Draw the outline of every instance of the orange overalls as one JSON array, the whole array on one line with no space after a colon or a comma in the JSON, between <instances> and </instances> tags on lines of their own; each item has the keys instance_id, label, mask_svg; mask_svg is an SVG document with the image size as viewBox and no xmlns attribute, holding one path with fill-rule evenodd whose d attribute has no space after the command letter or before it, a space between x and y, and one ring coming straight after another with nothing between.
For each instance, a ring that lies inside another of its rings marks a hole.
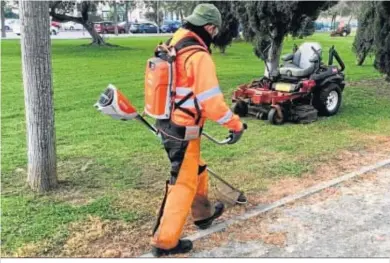
<instances>
[{"instance_id":1,"label":"orange overalls","mask_svg":"<svg viewBox=\"0 0 390 263\"><path fill-rule=\"evenodd\" d=\"M226 103L219 87L214 63L202 39L192 32L185 29L179 29L174 35L169 44L174 45L184 38L192 37L196 39L198 43L202 45L203 50L195 52L191 51L179 53L176 59L176 90L175 101L178 102L185 97L189 98L178 108L174 108L169 121L158 121L157 126L162 132L162 138L165 149L171 162L171 179L167 187L167 193L164 199L152 241L152 245L164 249L170 249L176 246L181 235L186 220L191 209L193 218L196 221L205 219L211 216L213 212L208 197L208 177L206 165L200 156L200 137L188 141L175 139L170 136L180 137L186 128L196 126L203 127L205 120L210 119L234 131L242 131L242 124L238 116L233 114Z\"/></svg>"}]
</instances>

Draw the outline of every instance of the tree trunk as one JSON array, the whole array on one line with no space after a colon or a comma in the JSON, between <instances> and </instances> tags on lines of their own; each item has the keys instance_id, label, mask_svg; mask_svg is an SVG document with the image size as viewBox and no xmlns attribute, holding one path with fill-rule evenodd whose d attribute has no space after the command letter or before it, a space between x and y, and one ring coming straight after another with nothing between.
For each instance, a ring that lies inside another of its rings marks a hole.
<instances>
[{"instance_id":1,"label":"tree trunk","mask_svg":"<svg viewBox=\"0 0 390 263\"><path fill-rule=\"evenodd\" d=\"M331 26L331 30L336 30L336 25L335 24L336 20L335 22L337 15L338 14L334 14L333 16L332 14Z\"/></svg>"},{"instance_id":2,"label":"tree trunk","mask_svg":"<svg viewBox=\"0 0 390 263\"><path fill-rule=\"evenodd\" d=\"M358 57L357 61L357 65L360 66L362 66L365 60L368 53L368 50L365 48L363 48L362 52L358 53L357 57Z\"/></svg>"},{"instance_id":3,"label":"tree trunk","mask_svg":"<svg viewBox=\"0 0 390 263\"><path fill-rule=\"evenodd\" d=\"M159 21L160 19L159 14L160 16L159 9L159 1L157 1L156 4L156 16L157 32L159 35L160 31L160 25Z\"/></svg>"},{"instance_id":4,"label":"tree trunk","mask_svg":"<svg viewBox=\"0 0 390 263\"><path fill-rule=\"evenodd\" d=\"M283 45L281 42L280 44L274 41L273 41L268 51L268 57L266 63L267 66L265 68L264 76L269 77L271 76L272 72L278 70L279 62ZM269 73L268 71L269 68ZM268 70L267 68L268 66Z\"/></svg>"},{"instance_id":5,"label":"tree trunk","mask_svg":"<svg viewBox=\"0 0 390 263\"><path fill-rule=\"evenodd\" d=\"M19 1L20 5L21 29L21 45L24 89L26 119L27 131L28 167L28 176L27 181L32 189L41 192L47 191L57 186L55 133L52 80L50 27L49 5L49 1Z\"/></svg>"},{"instance_id":6,"label":"tree trunk","mask_svg":"<svg viewBox=\"0 0 390 263\"><path fill-rule=\"evenodd\" d=\"M83 24L84 27L88 32L91 36L92 37L92 41L91 45L98 45L102 46L107 44L105 42L104 40L96 31L92 22L88 21L87 23Z\"/></svg>"},{"instance_id":7,"label":"tree trunk","mask_svg":"<svg viewBox=\"0 0 390 263\"><path fill-rule=\"evenodd\" d=\"M114 19L115 33L116 37L118 34L118 24L117 26L118 22L117 8L117 4L115 0L114 0L113 4L114 8Z\"/></svg>"},{"instance_id":8,"label":"tree trunk","mask_svg":"<svg viewBox=\"0 0 390 263\"><path fill-rule=\"evenodd\" d=\"M6 31L5 22L5 18L4 14L5 15L4 11L5 5L5 1L1 1L0 6L1 25L2 29L1 27L1 36L2 38L6 38Z\"/></svg>"},{"instance_id":9,"label":"tree trunk","mask_svg":"<svg viewBox=\"0 0 390 263\"><path fill-rule=\"evenodd\" d=\"M352 21L353 16L351 15L348 21L347 25L350 25L351 19Z\"/></svg>"},{"instance_id":10,"label":"tree trunk","mask_svg":"<svg viewBox=\"0 0 390 263\"><path fill-rule=\"evenodd\" d=\"M130 29L129 22L128 12L129 10L129 1L126 1L125 4L125 19L126 23L125 30L128 35L129 32L129 27Z\"/></svg>"}]
</instances>

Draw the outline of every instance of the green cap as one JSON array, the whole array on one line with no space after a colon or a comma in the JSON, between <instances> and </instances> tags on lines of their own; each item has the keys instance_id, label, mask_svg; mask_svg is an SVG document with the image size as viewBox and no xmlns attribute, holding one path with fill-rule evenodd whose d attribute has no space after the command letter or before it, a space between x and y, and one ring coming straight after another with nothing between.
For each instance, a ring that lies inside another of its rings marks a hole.
<instances>
[{"instance_id":1,"label":"green cap","mask_svg":"<svg viewBox=\"0 0 390 263\"><path fill-rule=\"evenodd\" d=\"M196 6L192 14L183 20L187 21L196 26L203 26L207 24L211 24L216 26L220 29L222 24L222 19L221 14L214 4L209 4L203 3L205 4L200 4Z\"/></svg>"}]
</instances>

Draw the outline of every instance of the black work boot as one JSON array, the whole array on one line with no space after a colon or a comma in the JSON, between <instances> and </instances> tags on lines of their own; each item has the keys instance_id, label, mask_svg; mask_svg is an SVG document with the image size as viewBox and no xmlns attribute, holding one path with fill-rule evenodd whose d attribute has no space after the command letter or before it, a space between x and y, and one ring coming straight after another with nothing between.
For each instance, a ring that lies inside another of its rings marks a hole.
<instances>
[{"instance_id":1,"label":"black work boot","mask_svg":"<svg viewBox=\"0 0 390 263\"><path fill-rule=\"evenodd\" d=\"M247 199L243 193L241 193L237 199L236 203L241 204L245 204L247 203Z\"/></svg>"},{"instance_id":2,"label":"black work boot","mask_svg":"<svg viewBox=\"0 0 390 263\"><path fill-rule=\"evenodd\" d=\"M165 249L158 248L153 246L152 249L152 253L155 257L159 257L163 256L179 254L183 253L187 253L192 250L193 246L192 241L188 240L179 240L179 241L176 247L167 250Z\"/></svg>"},{"instance_id":3,"label":"black work boot","mask_svg":"<svg viewBox=\"0 0 390 263\"><path fill-rule=\"evenodd\" d=\"M212 224L212 222L223 214L224 210L224 204L221 202L217 202L216 201L214 214L210 217L202 220L195 221L194 223L197 227L201 229L205 229L209 228Z\"/></svg>"}]
</instances>

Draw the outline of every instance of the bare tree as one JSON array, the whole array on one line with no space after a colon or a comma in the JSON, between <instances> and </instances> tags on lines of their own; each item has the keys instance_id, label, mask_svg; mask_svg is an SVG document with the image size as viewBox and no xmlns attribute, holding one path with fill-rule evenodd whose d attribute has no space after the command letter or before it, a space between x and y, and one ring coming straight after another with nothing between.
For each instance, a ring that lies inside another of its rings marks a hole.
<instances>
[{"instance_id":1,"label":"bare tree","mask_svg":"<svg viewBox=\"0 0 390 263\"><path fill-rule=\"evenodd\" d=\"M127 35L129 32L129 28L130 30L129 23L128 12L130 7L129 2L130 1L125 1L125 19L126 25L125 23L125 28Z\"/></svg>"},{"instance_id":2,"label":"bare tree","mask_svg":"<svg viewBox=\"0 0 390 263\"><path fill-rule=\"evenodd\" d=\"M190 15L195 7L200 1L175 1L171 0L173 1L165 1L163 7L165 9L172 12L175 12L176 16L182 21L186 16Z\"/></svg>"},{"instance_id":3,"label":"bare tree","mask_svg":"<svg viewBox=\"0 0 390 263\"><path fill-rule=\"evenodd\" d=\"M144 14L146 18L147 19L152 21L156 23L157 25L157 33L159 33L160 27L163 21L164 16L163 13L162 9L163 9L165 3L162 3L161 5L160 1L159 1L153 0L155 1L144 1L145 6L150 10Z\"/></svg>"},{"instance_id":4,"label":"bare tree","mask_svg":"<svg viewBox=\"0 0 390 263\"><path fill-rule=\"evenodd\" d=\"M113 18L115 35L118 35L118 19L117 4L116 0L114 0L113 3Z\"/></svg>"},{"instance_id":5,"label":"bare tree","mask_svg":"<svg viewBox=\"0 0 390 263\"><path fill-rule=\"evenodd\" d=\"M322 16L329 17L331 17L331 30L335 30L336 28L336 20L338 16L343 17L349 16L349 18L347 24L349 25L351 21L355 16L355 18L359 15L360 7L363 2L357 1L348 1L342 0L344 1L340 1L335 5L322 13Z\"/></svg>"},{"instance_id":6,"label":"bare tree","mask_svg":"<svg viewBox=\"0 0 390 263\"><path fill-rule=\"evenodd\" d=\"M96 31L93 23L90 19L92 10L96 9L97 1L80 1L80 7L81 17L76 17L68 15L69 10L74 10L76 3L75 1L50 1L50 14L54 20L61 22L66 22L71 21L77 23L82 24L91 36L92 37L92 41L91 45L97 45L101 46L106 45L111 45L105 42L104 40Z\"/></svg>"},{"instance_id":7,"label":"bare tree","mask_svg":"<svg viewBox=\"0 0 390 263\"><path fill-rule=\"evenodd\" d=\"M28 168L28 176L27 181L32 189L41 192L47 191L57 186L56 157L55 131L54 118L52 78L51 53L50 27L49 2L45 1L20 1L19 3L21 22L21 44L23 76L26 118L27 132Z\"/></svg>"},{"instance_id":8,"label":"bare tree","mask_svg":"<svg viewBox=\"0 0 390 263\"><path fill-rule=\"evenodd\" d=\"M4 38L6 37L6 33L5 20L5 14L4 10L5 6L5 1L1 1L0 6L1 25L1 37Z\"/></svg>"}]
</instances>

